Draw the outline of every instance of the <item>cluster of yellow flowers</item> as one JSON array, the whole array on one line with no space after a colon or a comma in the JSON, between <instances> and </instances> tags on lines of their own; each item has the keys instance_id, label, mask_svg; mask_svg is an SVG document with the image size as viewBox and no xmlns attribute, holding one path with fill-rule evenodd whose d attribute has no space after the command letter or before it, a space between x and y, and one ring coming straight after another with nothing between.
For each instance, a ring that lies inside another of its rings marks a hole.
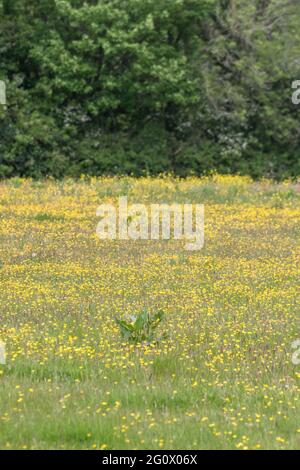
<instances>
[{"instance_id":1,"label":"cluster of yellow flowers","mask_svg":"<svg viewBox=\"0 0 300 470\"><path fill-rule=\"evenodd\" d=\"M296 419L299 408L299 368L291 362L292 342L299 337L299 240L300 208L299 185L288 182L277 185L267 181L253 182L247 177L215 176L209 178L181 180L177 178L84 178L76 182L72 180L39 182L17 179L0 183L0 339L6 344L7 364L0 367L1 404L0 417L4 430L0 436L0 447L17 448L51 447L124 448L296 448L299 444L299 424ZM132 202L185 202L205 204L205 247L199 252L185 252L180 241L100 241L96 234L96 209L101 202L113 202L121 195L127 195ZM145 309L165 311L166 318L160 328L169 335L159 344L132 345L122 341L114 319L116 315L127 318Z\"/></svg>"}]
</instances>

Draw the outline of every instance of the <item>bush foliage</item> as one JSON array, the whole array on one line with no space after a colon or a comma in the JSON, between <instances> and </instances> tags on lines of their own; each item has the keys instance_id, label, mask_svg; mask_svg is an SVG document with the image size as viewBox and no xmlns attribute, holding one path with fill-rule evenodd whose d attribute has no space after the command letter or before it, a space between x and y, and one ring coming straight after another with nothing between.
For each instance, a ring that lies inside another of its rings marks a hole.
<instances>
[{"instance_id":1,"label":"bush foliage","mask_svg":"<svg viewBox=\"0 0 300 470\"><path fill-rule=\"evenodd\" d=\"M300 42L300 6L298 1L286 0L111 0L0 0L0 78L7 83L7 108L0 107L0 176L56 176L90 174L153 174L171 172L182 175L207 173L211 171L280 177L299 175L299 108L291 103L292 82L300 77L300 62L298 57Z\"/></svg>"}]
</instances>

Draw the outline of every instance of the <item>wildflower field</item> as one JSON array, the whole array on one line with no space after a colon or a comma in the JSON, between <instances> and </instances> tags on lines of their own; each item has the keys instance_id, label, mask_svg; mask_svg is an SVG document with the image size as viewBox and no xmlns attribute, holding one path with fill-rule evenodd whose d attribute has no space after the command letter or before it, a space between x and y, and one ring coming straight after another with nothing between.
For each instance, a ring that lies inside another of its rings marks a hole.
<instances>
[{"instance_id":1,"label":"wildflower field","mask_svg":"<svg viewBox=\"0 0 300 470\"><path fill-rule=\"evenodd\" d=\"M254 182L245 177L216 176L209 178L101 178L55 181L7 180L0 183L0 340L6 344L6 364L0 365L0 449L295 449L300 447L299 398L300 365L292 363L293 344L299 337L299 279L300 185L290 182L276 184L269 181ZM186 251L180 241L100 241L96 233L97 222L96 209L103 202L113 202L126 194L130 202L205 203L205 247L200 251ZM158 329L167 335L157 344L131 344L122 339L115 317L127 319L145 309L153 314L161 310L166 314Z\"/></svg>"}]
</instances>

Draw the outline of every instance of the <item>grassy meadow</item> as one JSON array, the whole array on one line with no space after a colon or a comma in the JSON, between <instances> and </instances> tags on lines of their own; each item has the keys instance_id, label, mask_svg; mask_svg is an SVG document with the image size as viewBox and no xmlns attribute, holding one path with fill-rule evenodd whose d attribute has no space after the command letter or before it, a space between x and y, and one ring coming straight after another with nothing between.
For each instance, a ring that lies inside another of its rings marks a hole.
<instances>
[{"instance_id":1,"label":"grassy meadow","mask_svg":"<svg viewBox=\"0 0 300 470\"><path fill-rule=\"evenodd\" d=\"M300 447L299 394L300 365L292 364L292 343L299 338L299 279L300 183L285 182L278 184L268 181L255 182L245 177L215 176L210 178L191 178L184 180L172 178L84 178L80 180L38 181L15 179L0 182L0 339L6 344L7 362L0 366L0 449L295 449ZM100 241L96 234L96 209L102 202L113 202L126 194L130 203L183 202L205 203L205 247L200 251L185 251L180 241ZM168 336L158 344L131 344L123 341L114 319L116 315L126 319L144 309L154 313L163 309L166 318L158 328Z\"/></svg>"}]
</instances>

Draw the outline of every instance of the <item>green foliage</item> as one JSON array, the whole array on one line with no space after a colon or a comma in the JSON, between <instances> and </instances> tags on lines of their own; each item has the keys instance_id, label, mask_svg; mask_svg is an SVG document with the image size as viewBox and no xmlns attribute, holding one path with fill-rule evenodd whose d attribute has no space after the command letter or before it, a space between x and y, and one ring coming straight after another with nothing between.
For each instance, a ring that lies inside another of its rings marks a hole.
<instances>
[{"instance_id":1,"label":"green foliage","mask_svg":"<svg viewBox=\"0 0 300 470\"><path fill-rule=\"evenodd\" d=\"M34 0L0 0L0 79L7 81L8 107L6 111L0 106L0 177L17 176L39 177L90 174L136 174L173 172L183 176L217 171L280 177L299 175L299 109L291 103L291 83L300 77L299 49L300 45L300 2L285 0L265 0L261 3L242 0Z\"/></svg>"},{"instance_id":2,"label":"green foliage","mask_svg":"<svg viewBox=\"0 0 300 470\"><path fill-rule=\"evenodd\" d=\"M159 325L164 318L165 315L163 311L159 311L155 314L151 314L145 310L144 310L135 317L132 317L130 322L117 318L115 318L115 323L119 326L122 339L129 342L134 343L152 343L157 342L165 338L165 333L159 339L155 336L156 330Z\"/></svg>"}]
</instances>

